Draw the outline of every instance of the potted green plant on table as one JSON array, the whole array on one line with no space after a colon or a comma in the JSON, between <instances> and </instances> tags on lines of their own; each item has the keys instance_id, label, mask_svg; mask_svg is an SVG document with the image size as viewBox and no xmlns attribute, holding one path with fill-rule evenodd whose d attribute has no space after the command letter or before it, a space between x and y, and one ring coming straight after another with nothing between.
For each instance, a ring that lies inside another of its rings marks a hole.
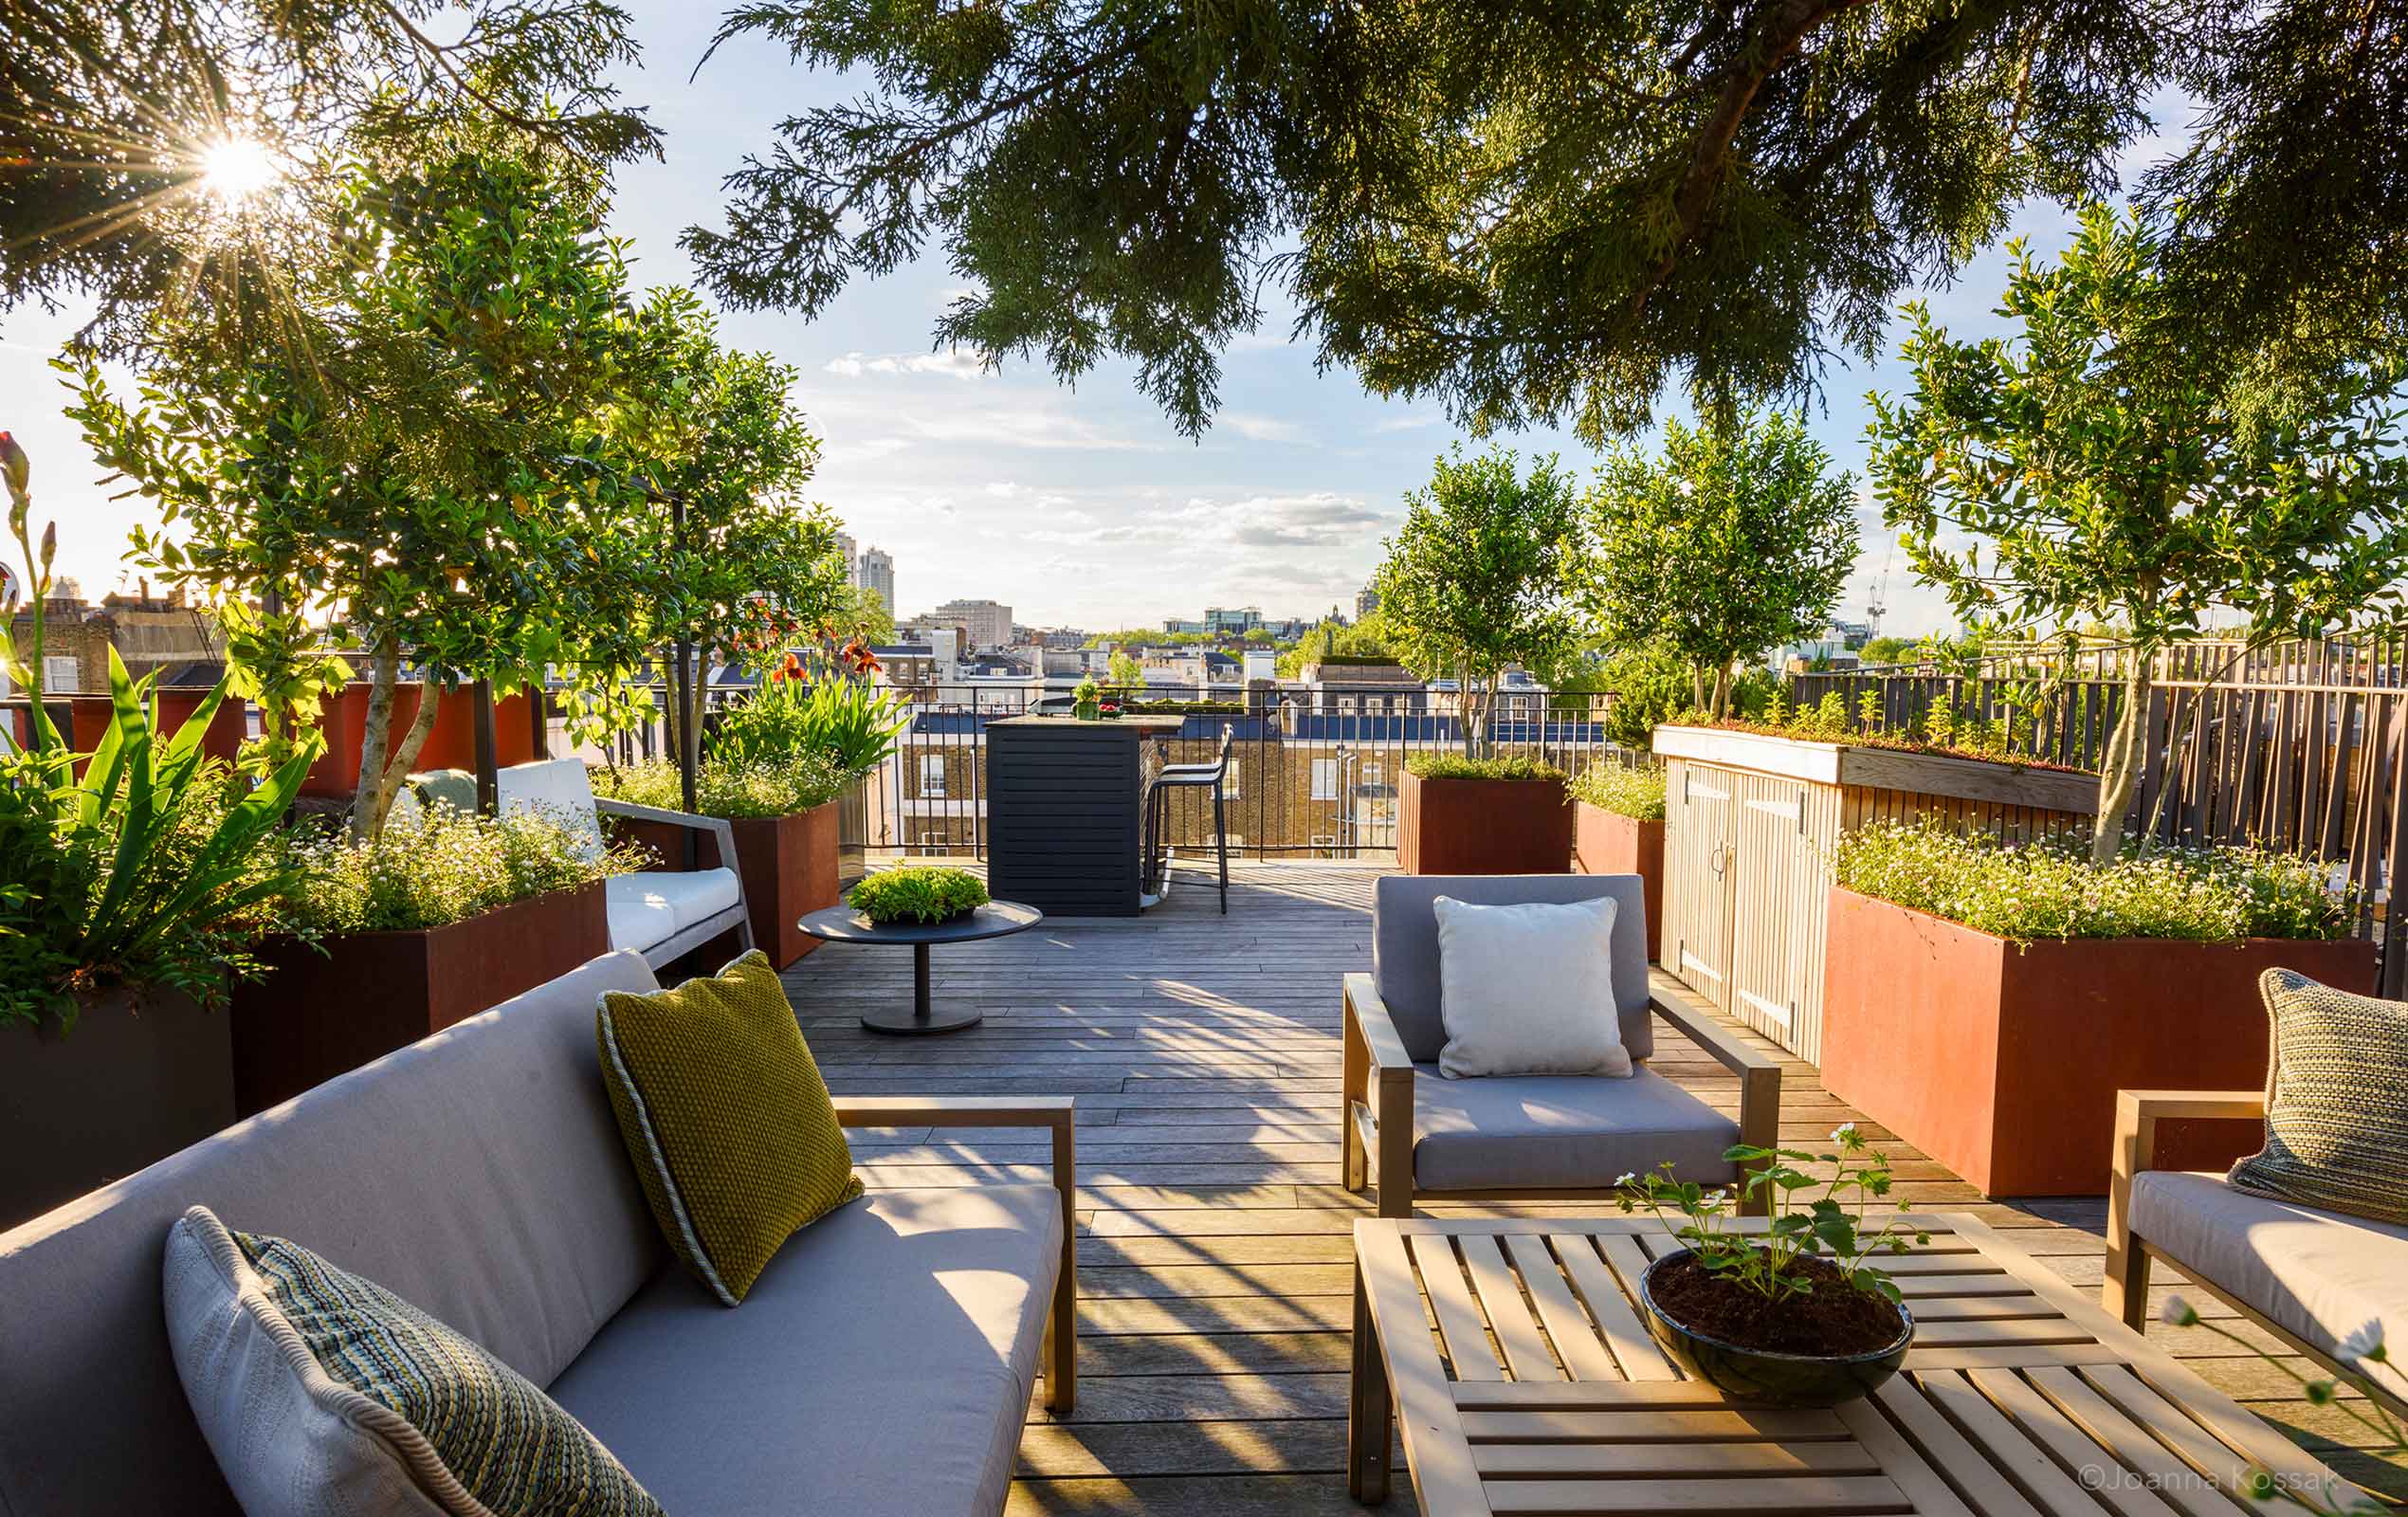
<instances>
[{"instance_id":1,"label":"potted green plant on table","mask_svg":"<svg viewBox=\"0 0 2408 1517\"><path fill-rule=\"evenodd\" d=\"M962 921L991 900L987 887L977 877L960 869L932 867L917 867L888 870L867 876L854 886L848 900L856 910L878 925L933 925Z\"/></svg>"},{"instance_id":2,"label":"potted green plant on table","mask_svg":"<svg viewBox=\"0 0 2408 1517\"><path fill-rule=\"evenodd\" d=\"M1589 765L1567 787L1574 801L1574 860L1578 872L1593 874L1637 874L1642 880L1651 958L1662 921L1666 819L1666 777L1663 768L1652 765L1628 766L1606 760Z\"/></svg>"},{"instance_id":3,"label":"potted green plant on table","mask_svg":"<svg viewBox=\"0 0 2408 1517\"><path fill-rule=\"evenodd\" d=\"M1092 676L1082 680L1073 691L1073 714L1078 720L1086 721L1099 720L1101 715L1101 688Z\"/></svg>"},{"instance_id":4,"label":"potted green plant on table","mask_svg":"<svg viewBox=\"0 0 2408 1517\"><path fill-rule=\"evenodd\" d=\"M261 947L275 974L237 991L233 1006L235 1095L241 1112L253 1113L543 983L611 949L604 880L637 866L633 850L599 851L590 833L539 814L485 817L441 801L413 799L394 808L374 838L361 839L342 832L283 834L291 882L278 914L288 934Z\"/></svg>"},{"instance_id":5,"label":"potted green plant on table","mask_svg":"<svg viewBox=\"0 0 2408 1517\"><path fill-rule=\"evenodd\" d=\"M1426 752L1408 758L1399 790L1398 864L1407 874L1561 873L1569 870L1573 845L1574 815L1563 771L1541 760L1519 757L1469 758Z\"/></svg>"},{"instance_id":6,"label":"potted green plant on table","mask_svg":"<svg viewBox=\"0 0 2408 1517\"><path fill-rule=\"evenodd\" d=\"M1637 1284L1651 1337L1693 1375L1738 1398L1792 1406L1829 1407L1864 1397L1896 1372L1913 1341L1915 1325L1898 1286L1871 1261L1929 1238L1901 1215L1869 1228L1867 1211L1892 1189L1890 1170L1850 1123L1831 1134L1834 1151L1822 1153L1734 1144L1724 1157L1744 1167L1743 1194L1764 1193L1779 1212L1760 1226L1738 1227L1732 1192L1672 1179L1669 1162L1660 1174L1621 1176L1624 1212L1646 1204L1685 1247L1655 1259ZM1820 1179L1795 1166L1812 1162L1828 1168Z\"/></svg>"},{"instance_id":7,"label":"potted green plant on table","mask_svg":"<svg viewBox=\"0 0 2408 1517\"><path fill-rule=\"evenodd\" d=\"M256 782L204 752L204 738L227 693L223 684L204 697L171 736L160 730L152 681L134 681L112 650L110 719L86 755L75 756L38 702L29 711L30 744L0 758L0 1229L139 1168L228 1124L235 1116L227 1003L229 984L260 970L252 944L272 923L290 872L264 847L297 792L312 752L305 747ZM41 666L51 536L37 556L28 533L27 463L9 434L0 432L13 534L27 559L33 614L23 648L0 625L0 668L30 689Z\"/></svg>"},{"instance_id":8,"label":"potted green plant on table","mask_svg":"<svg viewBox=\"0 0 2408 1517\"><path fill-rule=\"evenodd\" d=\"M1876 825L1843 836L1835 852L1829 913L1821 1078L1829 1090L1991 1195L2100 1195L2107 1188L2118 1088L2236 1088L2263 1083L2269 1031L2256 985L2260 973L2277 965L2355 993L2373 993L2377 944L2350 935L2359 916L2354 899L2332 889L2329 868L2311 859L2240 848L2129 851L2098 865L2081 835L2012 844L1925 827ZM2161 1135L2161 1154L2178 1167L2220 1168L2249 1144L2248 1129L2202 1124Z\"/></svg>"}]
</instances>

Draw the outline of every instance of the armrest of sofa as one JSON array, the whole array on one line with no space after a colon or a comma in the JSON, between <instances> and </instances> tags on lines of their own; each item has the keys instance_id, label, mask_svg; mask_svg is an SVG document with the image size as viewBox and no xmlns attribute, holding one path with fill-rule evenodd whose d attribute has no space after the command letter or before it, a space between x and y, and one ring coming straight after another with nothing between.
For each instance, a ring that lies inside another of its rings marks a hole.
<instances>
[{"instance_id":1,"label":"armrest of sofa","mask_svg":"<svg viewBox=\"0 0 2408 1517\"><path fill-rule=\"evenodd\" d=\"M1412 1059L1369 974L1356 973L1343 976L1341 1100L1342 1178L1350 1188L1361 1188L1364 1163L1376 1154L1380 1215L1411 1216L1414 1069Z\"/></svg>"},{"instance_id":2,"label":"armrest of sofa","mask_svg":"<svg viewBox=\"0 0 2408 1517\"><path fill-rule=\"evenodd\" d=\"M603 797L594 797L596 814L679 827L703 833L711 837L717 845L721 865L732 870L738 869L732 825L726 819L651 807Z\"/></svg>"},{"instance_id":3,"label":"armrest of sofa","mask_svg":"<svg viewBox=\"0 0 2408 1517\"><path fill-rule=\"evenodd\" d=\"M939 1095L935 1096L834 1096L832 1100L840 1124L850 1127L927 1125L940 1127L1024 1126L1048 1128L1051 1133L1053 1183L1059 1195L1063 1222L1060 1267L1046 1331L1048 1407L1067 1414L1075 1406L1076 1243L1075 1101L1069 1096L1017 1097Z\"/></svg>"},{"instance_id":4,"label":"armrest of sofa","mask_svg":"<svg viewBox=\"0 0 2408 1517\"><path fill-rule=\"evenodd\" d=\"M1779 1061L1749 1047L1666 975L1651 975L1650 1002L1651 1013L1684 1034L1737 1077L1740 1083L1739 1141L1743 1144L1769 1149L1779 1147L1781 1069ZM1760 1187L1756 1193L1742 1192L1740 1211L1752 1215L1769 1213L1771 1197Z\"/></svg>"},{"instance_id":5,"label":"armrest of sofa","mask_svg":"<svg viewBox=\"0 0 2408 1517\"><path fill-rule=\"evenodd\" d=\"M2103 1307L2138 1329L2144 1322L2148 1270L2145 1253L2138 1247L2132 1233L2132 1192L2136 1176L2154 1167L2157 1123L2169 1119L2263 1119L2267 1098L2262 1090L2183 1091L2152 1089L2119 1090L2111 1159Z\"/></svg>"}]
</instances>

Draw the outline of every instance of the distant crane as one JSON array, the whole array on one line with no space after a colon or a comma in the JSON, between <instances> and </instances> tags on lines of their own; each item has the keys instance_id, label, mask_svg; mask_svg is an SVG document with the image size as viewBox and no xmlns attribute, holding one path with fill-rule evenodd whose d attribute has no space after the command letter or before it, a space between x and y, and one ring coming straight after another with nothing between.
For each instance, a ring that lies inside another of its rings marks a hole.
<instances>
[{"instance_id":1,"label":"distant crane","mask_svg":"<svg viewBox=\"0 0 2408 1517\"><path fill-rule=\"evenodd\" d=\"M1894 539L1885 553L1885 557L1881 572L1872 588L1867 608L1867 623L1870 640L1880 635L1882 619L1887 609L1888 590L1894 556L1895 546Z\"/></svg>"}]
</instances>

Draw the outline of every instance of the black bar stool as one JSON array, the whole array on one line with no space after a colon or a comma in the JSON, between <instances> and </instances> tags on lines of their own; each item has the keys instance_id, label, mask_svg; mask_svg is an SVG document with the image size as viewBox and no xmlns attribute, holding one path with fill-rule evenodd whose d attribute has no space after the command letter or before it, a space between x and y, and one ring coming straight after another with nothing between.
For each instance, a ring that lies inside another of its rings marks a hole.
<instances>
[{"instance_id":1,"label":"black bar stool","mask_svg":"<svg viewBox=\"0 0 2408 1517\"><path fill-rule=\"evenodd\" d=\"M1178 788L1211 788L1213 800L1214 838L1218 863L1220 913L1227 914L1228 863L1225 808L1225 781L1234 744L1234 724L1225 724L1217 758L1211 763L1164 765L1149 782L1145 795L1145 865L1147 881L1157 884L1157 894L1168 894L1168 850L1161 845L1169 799L1168 791Z\"/></svg>"}]
</instances>

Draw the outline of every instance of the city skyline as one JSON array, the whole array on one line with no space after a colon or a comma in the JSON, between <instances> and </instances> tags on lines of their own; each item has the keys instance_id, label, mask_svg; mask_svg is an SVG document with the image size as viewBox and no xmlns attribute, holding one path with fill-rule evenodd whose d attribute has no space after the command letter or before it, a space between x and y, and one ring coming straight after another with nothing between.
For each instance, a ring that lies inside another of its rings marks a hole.
<instances>
[{"instance_id":1,"label":"city skyline","mask_svg":"<svg viewBox=\"0 0 2408 1517\"><path fill-rule=\"evenodd\" d=\"M1295 314L1268 290L1261 324L1228 352L1216 425L1198 442L1181 438L1120 364L1104 364L1071 388L1020 357L992 369L971 355L929 350L929 325L962 288L939 248L885 278L851 285L816 322L775 312L727 312L724 339L772 353L799 371L794 393L825 445L810 498L825 503L863 549L875 545L893 557L898 614L959 598L994 598L1032 626L1151 627L1212 605L1258 605L1273 619L1351 612L1411 490L1428 479L1432 458L1465 435L1429 399L1379 399L1341 369L1317 373L1312 346L1286 340ZM793 69L781 49L755 45L724 47L690 81L717 16L647 0L631 8L651 65L623 81L666 132L666 158L627 166L617 174L612 231L629 240L639 284L683 281L690 273L677 233L721 216L720 176L769 145L776 118L860 91L867 79ZM129 526L156 520L143 501L118 501L61 409L65 398L47 364L85 314L24 307L0 318L0 427L12 430L33 458L36 515L60 521L60 567L97 599L139 573L120 558ZM1862 551L1836 614L1858 620L1888 565L1886 631L1935 631L1954 623L1936 594L1916 586L1868 500L1859 506ZM1833 362L1807 424L1839 466L1863 475L1866 390L1897 391L1903 375L1888 358L1870 366ZM1962 332L1990 332L2006 258L1996 247L1979 253L1958 284L1928 293L1936 315ZM1500 438L1525 456L1553 451L1584 478L1598 456L1561 431L1541 429ZM2033 206L2014 221L2043 255L2062 245L2069 220L2053 206ZM2134 161L2152 160L2162 141L2138 144Z\"/></svg>"}]
</instances>

